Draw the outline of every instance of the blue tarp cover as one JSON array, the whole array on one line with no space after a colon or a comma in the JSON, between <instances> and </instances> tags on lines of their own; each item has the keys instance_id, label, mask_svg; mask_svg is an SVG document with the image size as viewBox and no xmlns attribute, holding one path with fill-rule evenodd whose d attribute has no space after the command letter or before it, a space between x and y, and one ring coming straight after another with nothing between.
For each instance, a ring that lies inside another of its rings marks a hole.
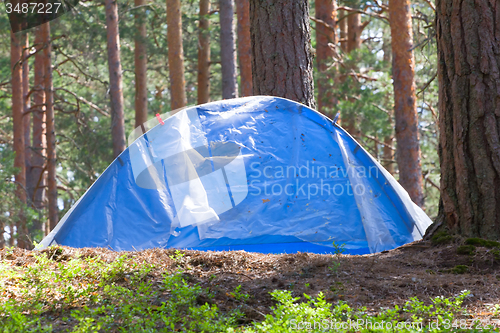
<instances>
[{"instance_id":1,"label":"blue tarp cover","mask_svg":"<svg viewBox=\"0 0 500 333\"><path fill-rule=\"evenodd\" d=\"M301 104L280 97L256 96L215 102L187 108L163 116L164 125L154 119L132 133L129 146L104 172L63 218L57 226L42 242L42 246L57 244L75 247L109 247L115 250L140 250L148 248L174 248L208 250L243 250L267 253L290 253L300 251L330 253L334 251L333 244L345 244L346 253L361 254L383 251L420 239L431 222L425 213L411 201L407 193L388 172L343 129L321 114Z\"/></svg>"}]
</instances>

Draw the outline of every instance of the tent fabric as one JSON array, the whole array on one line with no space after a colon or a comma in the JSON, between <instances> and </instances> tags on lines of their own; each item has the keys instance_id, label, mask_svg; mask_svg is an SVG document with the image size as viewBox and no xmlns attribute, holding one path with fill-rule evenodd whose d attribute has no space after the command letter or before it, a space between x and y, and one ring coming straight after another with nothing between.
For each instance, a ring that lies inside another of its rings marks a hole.
<instances>
[{"instance_id":1,"label":"tent fabric","mask_svg":"<svg viewBox=\"0 0 500 333\"><path fill-rule=\"evenodd\" d=\"M163 123L150 121L145 133L135 131L130 145L104 172L63 218L56 227L41 243L42 247L58 244L76 247L108 247L114 250L140 250L150 248L172 248L206 250L242 250L266 253L291 253L301 251L320 253L334 253L333 243L345 245L346 253L360 254L384 251L421 239L431 221L393 177L344 130L325 116L301 104L281 98L266 96L256 96L221 101L190 107L164 118Z\"/></svg>"}]
</instances>

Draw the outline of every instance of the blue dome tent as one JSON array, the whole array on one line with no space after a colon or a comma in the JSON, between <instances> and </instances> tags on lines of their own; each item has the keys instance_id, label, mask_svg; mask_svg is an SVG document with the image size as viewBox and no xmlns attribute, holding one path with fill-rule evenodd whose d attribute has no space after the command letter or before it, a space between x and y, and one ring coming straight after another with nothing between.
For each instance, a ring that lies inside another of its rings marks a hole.
<instances>
[{"instance_id":1,"label":"blue dome tent","mask_svg":"<svg viewBox=\"0 0 500 333\"><path fill-rule=\"evenodd\" d=\"M431 221L423 211L411 201L407 193L388 172L345 131L325 116L301 104L281 98L266 96L258 96L221 101L190 107L164 118L154 119L135 131L128 147L73 206L49 235L41 243L42 247L58 244L75 247L109 247L114 250L140 250L148 248L172 248L206 250L242 250L266 253L291 253L301 251L333 253L333 243L345 245L346 253L363 254L388 250L422 238Z\"/></svg>"}]
</instances>

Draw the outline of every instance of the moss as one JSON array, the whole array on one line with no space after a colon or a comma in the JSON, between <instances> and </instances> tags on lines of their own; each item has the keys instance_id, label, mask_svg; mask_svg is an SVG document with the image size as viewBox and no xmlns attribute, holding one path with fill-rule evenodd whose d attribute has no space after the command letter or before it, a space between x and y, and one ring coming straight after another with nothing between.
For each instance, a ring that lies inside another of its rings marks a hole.
<instances>
[{"instance_id":1,"label":"moss","mask_svg":"<svg viewBox=\"0 0 500 333\"><path fill-rule=\"evenodd\" d=\"M489 248L499 247L500 249L500 243L495 241L487 240L479 238L470 238L465 241L465 244L470 245L479 246Z\"/></svg>"},{"instance_id":2,"label":"moss","mask_svg":"<svg viewBox=\"0 0 500 333\"><path fill-rule=\"evenodd\" d=\"M491 251L491 253L493 256L495 260L500 260L500 251L499 249L495 249Z\"/></svg>"},{"instance_id":3,"label":"moss","mask_svg":"<svg viewBox=\"0 0 500 333\"><path fill-rule=\"evenodd\" d=\"M433 245L438 245L450 243L453 239L454 238L445 231L441 231L432 236L431 241Z\"/></svg>"},{"instance_id":4,"label":"moss","mask_svg":"<svg viewBox=\"0 0 500 333\"><path fill-rule=\"evenodd\" d=\"M463 274L468 272L469 268L467 266L463 265L458 265L451 269L451 270L452 273L457 274Z\"/></svg>"},{"instance_id":5,"label":"moss","mask_svg":"<svg viewBox=\"0 0 500 333\"><path fill-rule=\"evenodd\" d=\"M457 253L461 255L471 255L473 254L475 250L475 246L473 245L462 245L457 248Z\"/></svg>"}]
</instances>

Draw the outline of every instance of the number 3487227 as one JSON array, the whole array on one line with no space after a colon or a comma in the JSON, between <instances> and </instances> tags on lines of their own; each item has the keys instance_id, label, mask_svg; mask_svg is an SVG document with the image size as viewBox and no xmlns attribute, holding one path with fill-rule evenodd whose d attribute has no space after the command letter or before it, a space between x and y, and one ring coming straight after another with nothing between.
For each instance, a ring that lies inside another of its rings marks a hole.
<instances>
[{"instance_id":1,"label":"number 3487227","mask_svg":"<svg viewBox=\"0 0 500 333\"><path fill-rule=\"evenodd\" d=\"M6 5L7 13L9 14L13 12L21 14L22 13L50 14L59 12L58 11L62 3L21 3L23 4L18 3L14 5L8 2L4 5Z\"/></svg>"}]
</instances>

